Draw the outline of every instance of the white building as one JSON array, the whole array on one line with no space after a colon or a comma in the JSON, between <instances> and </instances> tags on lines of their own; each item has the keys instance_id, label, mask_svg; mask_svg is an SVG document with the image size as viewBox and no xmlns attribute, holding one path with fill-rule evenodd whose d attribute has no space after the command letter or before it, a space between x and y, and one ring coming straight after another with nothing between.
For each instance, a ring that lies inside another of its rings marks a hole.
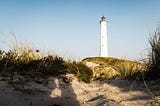
<instances>
[{"instance_id":1,"label":"white building","mask_svg":"<svg viewBox=\"0 0 160 106\"><path fill-rule=\"evenodd\" d=\"M108 57L108 52L107 39L107 29L106 22L107 24L106 19L104 16L103 16L100 21L100 57Z\"/></svg>"}]
</instances>

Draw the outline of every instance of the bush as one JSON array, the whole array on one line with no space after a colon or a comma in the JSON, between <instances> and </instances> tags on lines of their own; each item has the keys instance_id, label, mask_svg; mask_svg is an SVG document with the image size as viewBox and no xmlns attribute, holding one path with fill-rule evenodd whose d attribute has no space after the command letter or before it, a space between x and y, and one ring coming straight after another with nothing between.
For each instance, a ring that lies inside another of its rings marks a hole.
<instances>
[{"instance_id":1,"label":"bush","mask_svg":"<svg viewBox=\"0 0 160 106\"><path fill-rule=\"evenodd\" d=\"M72 62L67 62L68 69L68 73L70 73L76 75L80 82L81 81L85 81L83 82L89 83L91 79L93 74L91 69L82 63L78 62L79 63L75 62L71 63Z\"/></svg>"},{"instance_id":2,"label":"bush","mask_svg":"<svg viewBox=\"0 0 160 106\"><path fill-rule=\"evenodd\" d=\"M64 62L63 58L56 56L55 57L51 56L47 56L47 57L42 58L44 59L40 59L40 63L38 64L39 68L39 71L42 72L42 75L50 75L54 76L64 74L66 74L67 70L66 68L67 68L65 65L65 60Z\"/></svg>"},{"instance_id":3,"label":"bush","mask_svg":"<svg viewBox=\"0 0 160 106\"><path fill-rule=\"evenodd\" d=\"M77 63L77 75L78 79L87 83L89 83L91 78L92 78L93 72L92 74L92 70L83 64L81 63Z\"/></svg>"}]
</instances>

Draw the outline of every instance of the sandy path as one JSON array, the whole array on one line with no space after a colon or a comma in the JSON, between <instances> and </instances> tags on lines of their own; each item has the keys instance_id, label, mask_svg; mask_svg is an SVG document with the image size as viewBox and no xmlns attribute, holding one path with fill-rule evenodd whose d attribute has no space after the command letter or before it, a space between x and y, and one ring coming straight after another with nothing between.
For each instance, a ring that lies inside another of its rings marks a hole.
<instances>
[{"instance_id":1,"label":"sandy path","mask_svg":"<svg viewBox=\"0 0 160 106\"><path fill-rule=\"evenodd\" d=\"M66 83L61 79L63 78L53 78L53 77L48 79L48 84L40 83L38 83L34 81L27 81L27 82L20 80L16 80L11 83L8 83L8 81L0 81L0 106L109 106L107 105L116 106L144 106L151 98L151 94L149 94L144 85L144 84L131 81L121 80L108 80L105 82L95 82L95 81L89 84L86 84L82 82L77 81L77 80L74 76L74 78L71 83Z\"/></svg>"}]
</instances>

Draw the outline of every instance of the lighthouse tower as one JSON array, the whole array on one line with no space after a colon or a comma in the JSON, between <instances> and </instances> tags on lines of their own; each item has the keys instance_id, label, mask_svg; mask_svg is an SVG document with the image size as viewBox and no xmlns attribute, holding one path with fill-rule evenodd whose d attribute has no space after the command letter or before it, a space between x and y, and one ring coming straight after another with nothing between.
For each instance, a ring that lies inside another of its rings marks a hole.
<instances>
[{"instance_id":1,"label":"lighthouse tower","mask_svg":"<svg viewBox=\"0 0 160 106\"><path fill-rule=\"evenodd\" d=\"M107 29L106 25L107 21L106 23L106 18L103 16L100 21L100 57L108 57L108 53L107 40Z\"/></svg>"}]
</instances>

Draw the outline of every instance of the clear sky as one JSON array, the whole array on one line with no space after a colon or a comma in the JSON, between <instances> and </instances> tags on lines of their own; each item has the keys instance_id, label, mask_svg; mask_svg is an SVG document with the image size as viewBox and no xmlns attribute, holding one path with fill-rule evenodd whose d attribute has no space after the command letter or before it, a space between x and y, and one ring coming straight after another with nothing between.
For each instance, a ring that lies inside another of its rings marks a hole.
<instances>
[{"instance_id":1,"label":"clear sky","mask_svg":"<svg viewBox=\"0 0 160 106\"><path fill-rule=\"evenodd\" d=\"M52 50L57 54L64 57L78 60L82 59L86 57L97 56L99 55L100 24L99 23L100 19L103 15L107 18L108 22L107 24L108 36L109 56L121 58L126 59L139 60L144 53L148 47L148 41L149 33L152 33L160 22L160 0L0 0L0 42L2 49L5 44L4 40L6 40L2 36L6 35L12 38L12 32L16 35L18 40L29 43L33 46L41 49Z\"/></svg>"}]
</instances>

